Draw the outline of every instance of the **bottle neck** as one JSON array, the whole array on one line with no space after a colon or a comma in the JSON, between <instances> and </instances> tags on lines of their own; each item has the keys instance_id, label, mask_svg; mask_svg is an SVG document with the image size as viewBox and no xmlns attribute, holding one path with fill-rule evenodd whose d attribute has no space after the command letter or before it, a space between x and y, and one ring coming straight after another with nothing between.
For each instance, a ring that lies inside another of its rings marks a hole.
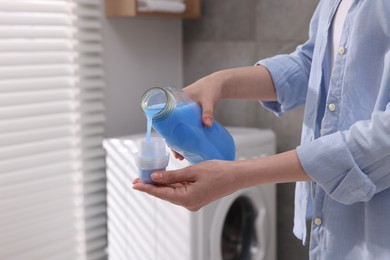
<instances>
[{"instance_id":1,"label":"bottle neck","mask_svg":"<svg viewBox=\"0 0 390 260\"><path fill-rule=\"evenodd\" d=\"M174 93L168 88L160 88L156 87L150 89L145 92L141 99L141 107L143 111L147 116L151 116L153 120L161 120L165 118L171 114L173 110L176 106L176 99Z\"/></svg>"}]
</instances>

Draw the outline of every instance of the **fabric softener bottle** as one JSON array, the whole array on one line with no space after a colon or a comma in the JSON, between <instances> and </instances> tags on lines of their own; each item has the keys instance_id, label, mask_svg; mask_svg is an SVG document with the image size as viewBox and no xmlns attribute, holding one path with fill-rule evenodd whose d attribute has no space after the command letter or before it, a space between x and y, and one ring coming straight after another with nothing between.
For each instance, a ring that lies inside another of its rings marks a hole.
<instances>
[{"instance_id":1,"label":"fabric softener bottle","mask_svg":"<svg viewBox=\"0 0 390 260\"><path fill-rule=\"evenodd\" d=\"M151 88L145 92L141 100L141 107L147 118L157 133L166 140L166 143L174 150L183 156L192 164L198 163L202 161L215 159L226 160L235 160L235 146L233 138L227 130L218 122L214 121L212 128L204 127L201 117L201 107L182 92L184 91L169 87L167 88Z\"/></svg>"}]
</instances>

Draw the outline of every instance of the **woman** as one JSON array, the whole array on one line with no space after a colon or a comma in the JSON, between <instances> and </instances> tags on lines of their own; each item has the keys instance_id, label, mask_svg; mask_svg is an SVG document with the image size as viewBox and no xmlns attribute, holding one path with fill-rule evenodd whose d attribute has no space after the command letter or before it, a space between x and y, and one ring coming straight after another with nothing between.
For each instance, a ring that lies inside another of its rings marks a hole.
<instances>
[{"instance_id":1,"label":"woman","mask_svg":"<svg viewBox=\"0 0 390 260\"><path fill-rule=\"evenodd\" d=\"M310 259L355 260L390 259L390 15L390 0L321 0L311 21L309 40L290 54L277 56L260 61L254 66L220 71L203 78L183 90L203 107L202 121L207 128L212 125L214 108L221 99L233 99L260 100L262 105L279 115L304 104L305 110L301 145L294 150L260 159L240 161L208 161L179 170L153 173L153 179L161 185L156 186L143 184L136 180L133 188L186 207L190 210L196 210L210 202L240 189L264 183L296 182L294 229L295 235L306 243L306 217L312 217L310 237Z\"/></svg>"}]
</instances>

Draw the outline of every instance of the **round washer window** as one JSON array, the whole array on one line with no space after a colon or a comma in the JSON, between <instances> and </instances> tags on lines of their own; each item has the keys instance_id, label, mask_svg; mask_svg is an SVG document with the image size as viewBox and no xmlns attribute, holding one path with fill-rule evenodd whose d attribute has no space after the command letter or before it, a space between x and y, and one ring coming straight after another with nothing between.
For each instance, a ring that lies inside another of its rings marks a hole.
<instances>
[{"instance_id":1,"label":"round washer window","mask_svg":"<svg viewBox=\"0 0 390 260\"><path fill-rule=\"evenodd\" d=\"M255 224L257 213L250 199L244 196L239 196L233 203L229 209L222 228L221 246L222 260L247 260L252 259L252 256L259 250L259 242L255 230Z\"/></svg>"}]
</instances>

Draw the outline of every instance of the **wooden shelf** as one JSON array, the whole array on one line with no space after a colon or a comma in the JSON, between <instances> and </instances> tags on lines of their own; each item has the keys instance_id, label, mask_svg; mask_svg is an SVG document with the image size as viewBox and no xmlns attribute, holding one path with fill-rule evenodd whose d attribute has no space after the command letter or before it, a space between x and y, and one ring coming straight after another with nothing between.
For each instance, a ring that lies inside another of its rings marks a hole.
<instances>
[{"instance_id":1,"label":"wooden shelf","mask_svg":"<svg viewBox=\"0 0 390 260\"><path fill-rule=\"evenodd\" d=\"M154 12L141 12L137 11L137 0L105 0L106 15L110 17L157 17L176 18L193 19L200 18L201 14L201 0L185 0L186 6L186 10L182 13L176 13Z\"/></svg>"}]
</instances>

